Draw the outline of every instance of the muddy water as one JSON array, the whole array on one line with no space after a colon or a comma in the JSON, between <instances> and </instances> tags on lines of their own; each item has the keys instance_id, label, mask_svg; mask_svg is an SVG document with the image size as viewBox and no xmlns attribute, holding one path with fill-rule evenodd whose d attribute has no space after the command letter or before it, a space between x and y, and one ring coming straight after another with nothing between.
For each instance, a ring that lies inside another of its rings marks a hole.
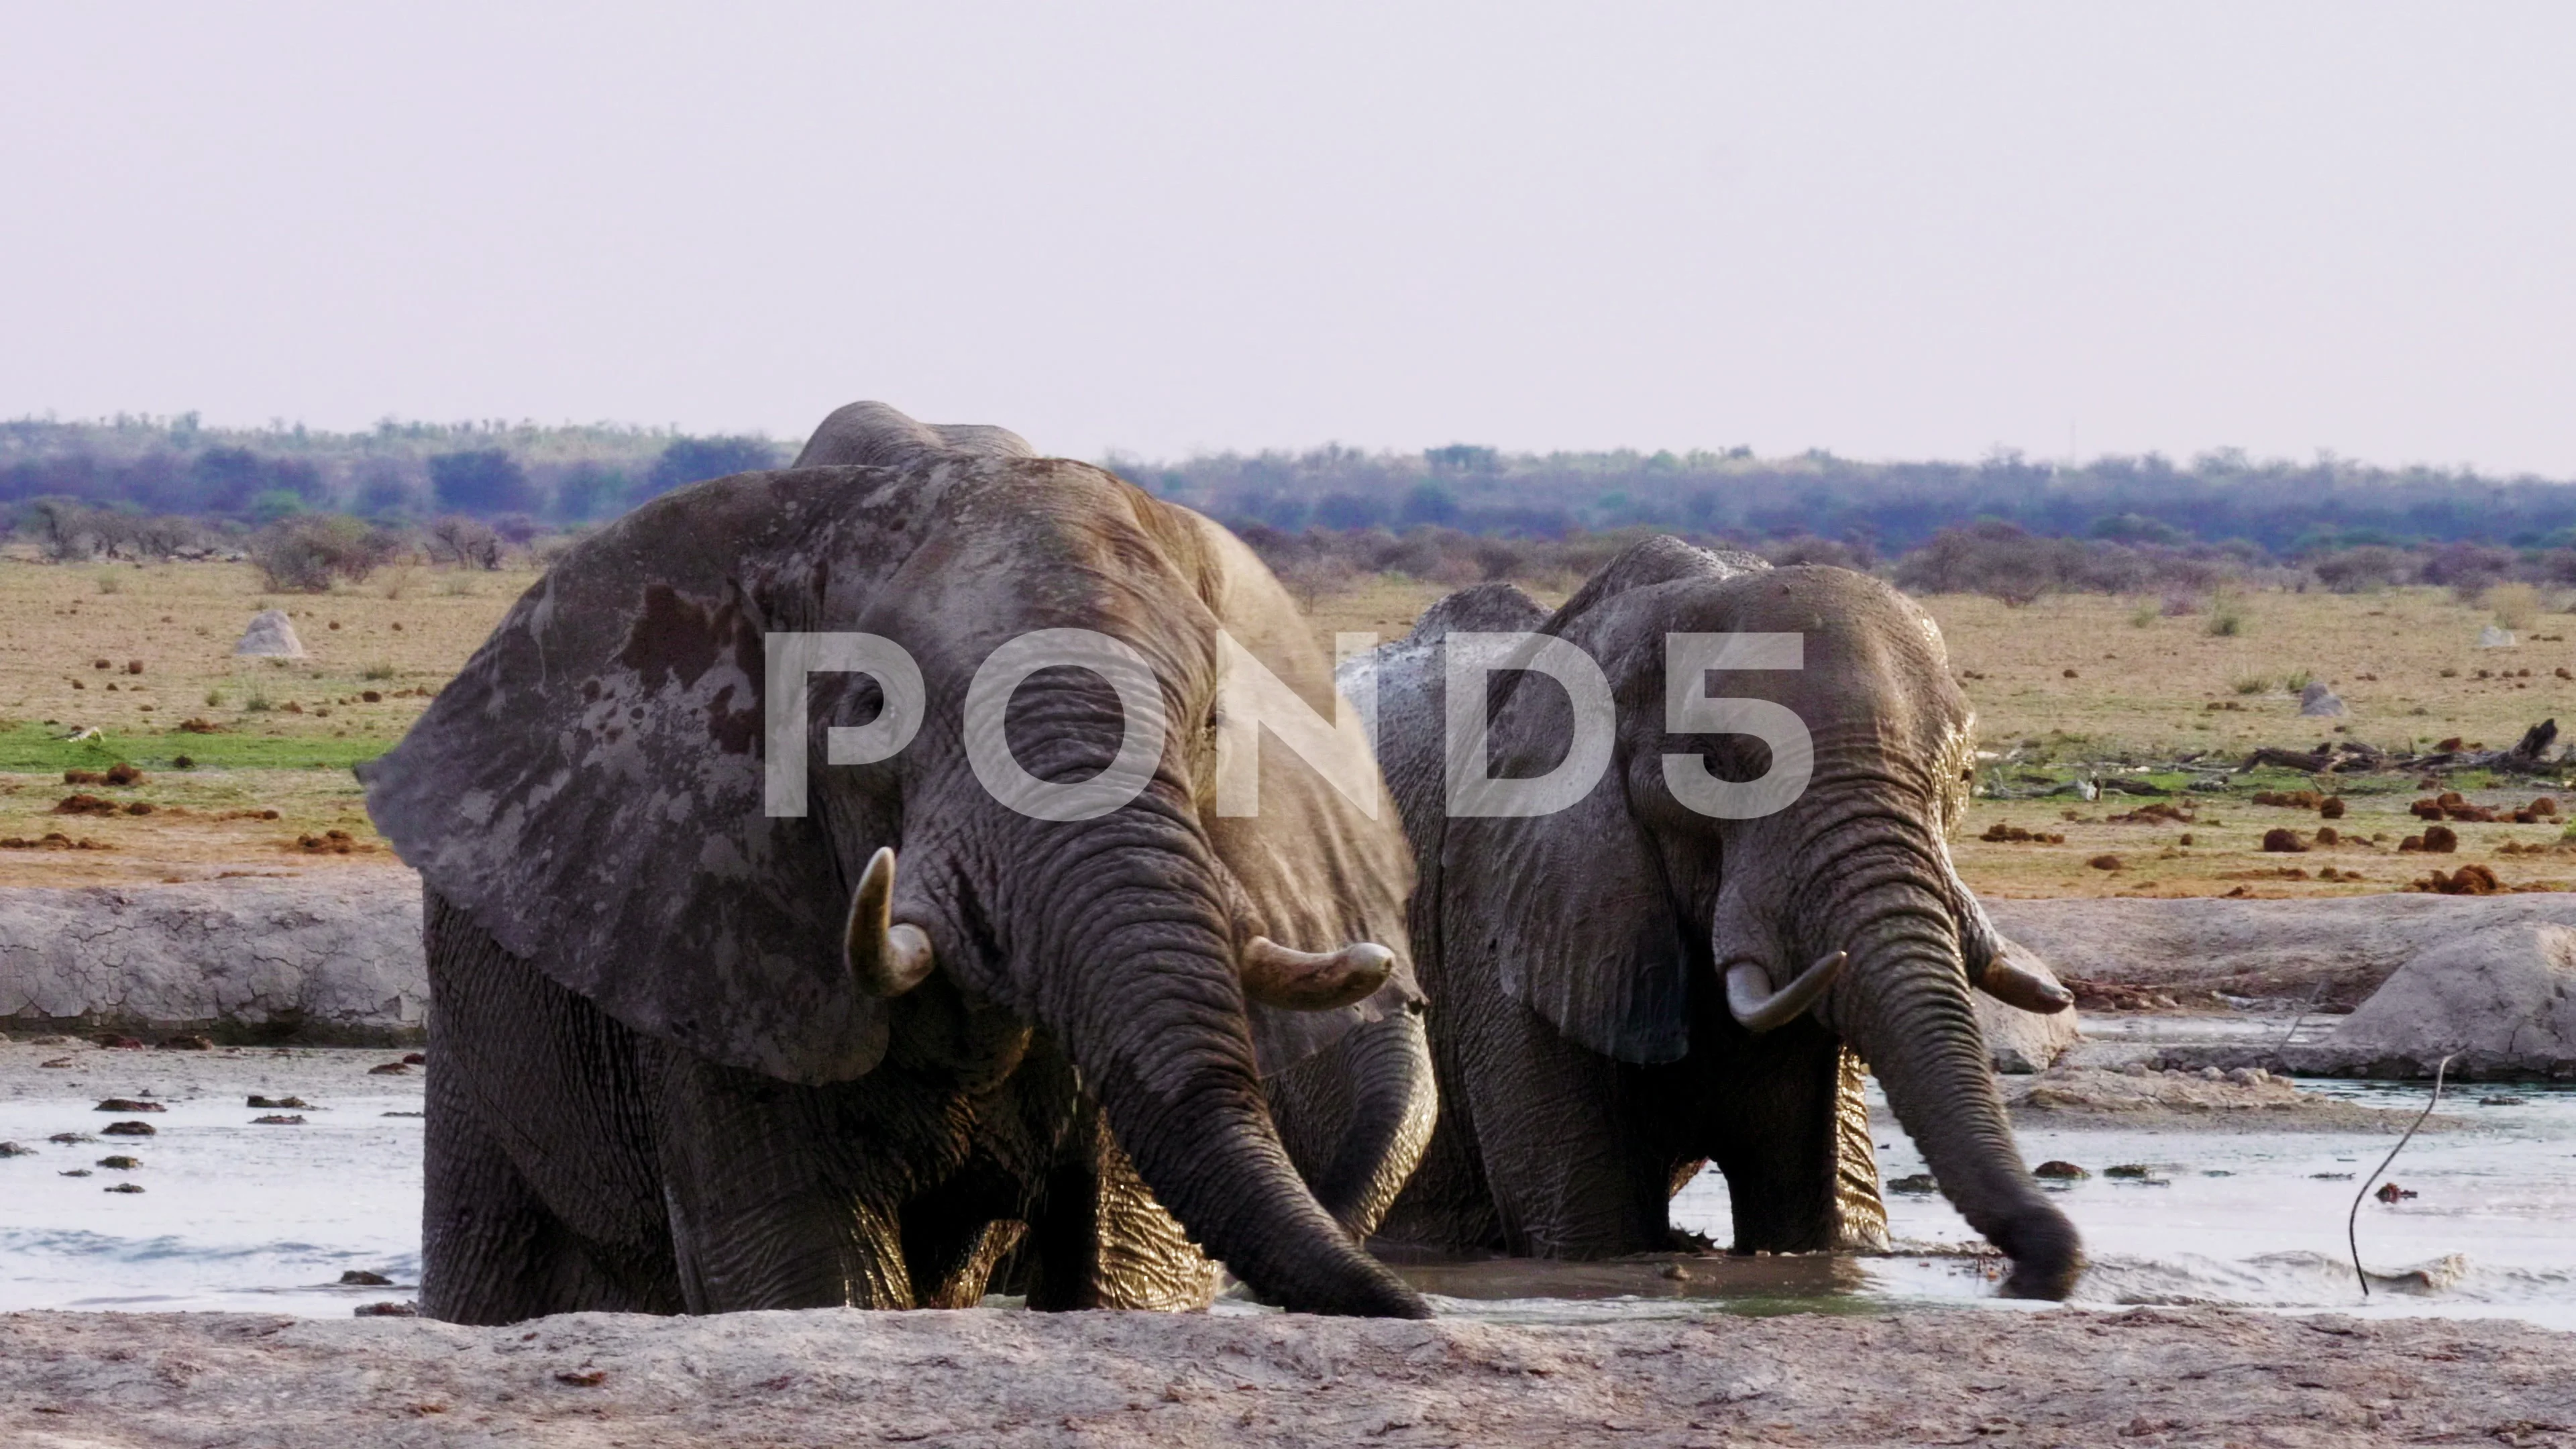
<instances>
[{"instance_id":1,"label":"muddy water","mask_svg":"<svg viewBox=\"0 0 2576 1449\"><path fill-rule=\"evenodd\" d=\"M139 1054L84 1054L74 1070L32 1070L41 1050L0 1047L0 1136L35 1150L0 1162L0 1308L221 1309L343 1316L360 1302L407 1297L418 1272L421 1127L417 1083L365 1074L381 1054L308 1052L185 1064ZM2383 1276L2365 1301L2345 1255L2344 1212L2393 1137L2339 1132L2210 1133L2045 1127L2020 1132L2027 1161L2070 1160L2095 1174L2055 1195L2084 1234L2095 1265L2078 1292L2085 1303L2205 1303L2387 1314L2501 1315L2576 1330L2576 1090L2471 1085L2448 1093L2443 1110L2468 1128L2417 1136L2388 1175L2416 1198L2363 1204L2359 1233L2365 1265ZM1906 1251L1886 1256L1661 1259L1599 1264L1473 1263L1404 1266L1403 1271L1453 1313L1531 1322L1699 1312L1878 1311L1902 1303L1990 1302L1998 1264L1938 1194L1888 1193L1892 1230ZM1675 1222L1724 1243L1731 1234L1724 1180L1709 1172L1675 1201ZM259 1125L243 1093L296 1091L315 1103L301 1126ZM2385 1108L2421 1105L2424 1086L2310 1083L2302 1085ZM1881 1171L1890 1182L1925 1170L1919 1152L1882 1113ZM98 1097L153 1092L168 1110L154 1114L98 1113ZM102 1126L127 1118L155 1124L150 1138L105 1137ZM338 1285L352 1268L394 1278L392 1289ZM142 1160L131 1172L96 1165L113 1153ZM2143 1165L2146 1179L2108 1177L2108 1167ZM65 1131L96 1140L53 1143ZM104 1191L130 1181L143 1193Z\"/></svg>"},{"instance_id":2,"label":"muddy water","mask_svg":"<svg viewBox=\"0 0 2576 1449\"><path fill-rule=\"evenodd\" d=\"M2385 1177L2418 1195L2392 1204L2364 1200L2356 1229L2371 1293L2356 1280L2346 1243L2346 1215L2362 1182L2396 1142L2392 1135L2310 1132L2241 1133L2025 1128L2018 1133L2026 1161L2071 1161L2094 1176L2049 1191L2084 1234L2092 1262L2076 1301L2095 1304L2205 1304L2392 1315L2506 1316L2576 1330L2576 1090L2474 1084L2446 1092L2442 1115L2464 1119L2464 1129L2417 1135ZM1533 1322L1696 1311L1874 1311L1897 1303L1991 1302L1999 1261L1975 1250L1982 1241L1937 1193L1888 1192L1891 1232L1905 1252L1869 1257L1697 1258L1573 1265L1503 1262L1406 1267L1406 1275L1456 1312ZM1674 1222L1724 1243L1731 1231L1725 1180L1712 1170L1688 1186L1674 1204ZM2302 1082L2304 1088L2383 1108L2421 1108L2425 1085ZM1926 1170L1921 1155L1878 1105L1882 1176L1891 1182ZM2144 1167L2145 1177L2109 1177L2111 1166Z\"/></svg>"}]
</instances>

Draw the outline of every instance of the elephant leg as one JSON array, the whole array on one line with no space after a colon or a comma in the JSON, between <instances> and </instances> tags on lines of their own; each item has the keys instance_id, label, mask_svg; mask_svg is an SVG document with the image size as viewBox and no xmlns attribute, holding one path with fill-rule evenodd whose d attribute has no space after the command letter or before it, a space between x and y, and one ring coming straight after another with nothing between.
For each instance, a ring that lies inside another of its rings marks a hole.
<instances>
[{"instance_id":1,"label":"elephant leg","mask_svg":"<svg viewBox=\"0 0 2576 1449\"><path fill-rule=\"evenodd\" d=\"M1109 1308L1185 1311L1205 1308L1214 1299L1219 1277L1217 1266L1202 1254L1174 1218L1154 1198L1107 1130L1096 1109L1086 1103L1067 1139L1068 1149L1050 1175L1030 1229L1029 1245L1034 1255L1028 1302L1034 1310Z\"/></svg>"},{"instance_id":2,"label":"elephant leg","mask_svg":"<svg viewBox=\"0 0 2576 1449\"><path fill-rule=\"evenodd\" d=\"M429 1079L424 1163L422 1310L431 1319L490 1326L560 1313L590 1311L666 1313L680 1312L681 1300L668 1260L650 1261L650 1255L621 1253L585 1239L549 1210L451 1082L452 1074L438 1070Z\"/></svg>"},{"instance_id":3,"label":"elephant leg","mask_svg":"<svg viewBox=\"0 0 2576 1449\"><path fill-rule=\"evenodd\" d=\"M900 1215L902 1243L907 1273L921 1308L973 1308L984 1298L997 1266L1019 1245L1026 1230L1019 1193L986 1163L976 1162L957 1177L905 1204Z\"/></svg>"},{"instance_id":4,"label":"elephant leg","mask_svg":"<svg viewBox=\"0 0 2576 1449\"><path fill-rule=\"evenodd\" d=\"M666 1202L683 1290L691 1313L822 1307L909 1308L918 1304L904 1255L898 1211L902 1195L898 1183L871 1183L854 1159L868 1150L863 1144L836 1151L837 1123L818 1089L797 1087L720 1066L670 1048L660 1116Z\"/></svg>"},{"instance_id":5,"label":"elephant leg","mask_svg":"<svg viewBox=\"0 0 2576 1449\"><path fill-rule=\"evenodd\" d=\"M1737 1041L1718 1057L1706 1087L1712 1106L1705 1114L1708 1154L1726 1175L1733 1207L1736 1252L1885 1248L1887 1241L1857 1061L1833 1036L1810 1023L1797 1023L1765 1036Z\"/></svg>"},{"instance_id":6,"label":"elephant leg","mask_svg":"<svg viewBox=\"0 0 2576 1449\"><path fill-rule=\"evenodd\" d=\"M1867 1068L1857 1054L1846 1045L1839 1051L1835 1113L1837 1126L1836 1195L1837 1211L1833 1247L1842 1251L1886 1252L1891 1246L1865 1091Z\"/></svg>"},{"instance_id":7,"label":"elephant leg","mask_svg":"<svg viewBox=\"0 0 2576 1449\"><path fill-rule=\"evenodd\" d=\"M424 1151L423 1306L431 1316L460 1322L496 1323L567 1311L679 1312L683 1305L634 1088L632 1042L626 1030L510 953L431 892L426 897L424 942L432 1000Z\"/></svg>"},{"instance_id":8,"label":"elephant leg","mask_svg":"<svg viewBox=\"0 0 2576 1449\"><path fill-rule=\"evenodd\" d=\"M1667 1245L1670 1162L1641 1137L1631 1102L1631 1070L1565 1040L1552 1025L1519 1002L1500 1000L1461 1033L1459 1057L1465 1094L1473 1103L1480 1166L1500 1219L1504 1250L1517 1256L1587 1259L1663 1250Z\"/></svg>"}]
</instances>

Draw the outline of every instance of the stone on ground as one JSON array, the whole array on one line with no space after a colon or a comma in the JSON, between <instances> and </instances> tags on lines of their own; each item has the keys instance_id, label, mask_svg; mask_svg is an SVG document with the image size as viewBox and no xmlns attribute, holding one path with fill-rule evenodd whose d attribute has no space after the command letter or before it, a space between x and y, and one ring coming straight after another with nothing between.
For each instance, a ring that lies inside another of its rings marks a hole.
<instances>
[{"instance_id":1,"label":"stone on ground","mask_svg":"<svg viewBox=\"0 0 2576 1449\"><path fill-rule=\"evenodd\" d=\"M301 658L307 654L288 616L283 610L269 609L255 615L236 647L235 655L242 656Z\"/></svg>"},{"instance_id":2,"label":"stone on ground","mask_svg":"<svg viewBox=\"0 0 2576 1449\"><path fill-rule=\"evenodd\" d=\"M2312 681L2301 692L2299 713L2302 717L2342 717L2348 712L2345 703L2322 682Z\"/></svg>"},{"instance_id":3,"label":"stone on ground","mask_svg":"<svg viewBox=\"0 0 2576 1449\"><path fill-rule=\"evenodd\" d=\"M2340 1025L2325 1047L2354 1069L2381 1067L2413 1073L2429 1072L2444 1054L2458 1053L2452 1074L2488 1078L2524 1075L2576 1076L2576 929L2550 923L2514 922L2468 932L2416 955Z\"/></svg>"}]
</instances>

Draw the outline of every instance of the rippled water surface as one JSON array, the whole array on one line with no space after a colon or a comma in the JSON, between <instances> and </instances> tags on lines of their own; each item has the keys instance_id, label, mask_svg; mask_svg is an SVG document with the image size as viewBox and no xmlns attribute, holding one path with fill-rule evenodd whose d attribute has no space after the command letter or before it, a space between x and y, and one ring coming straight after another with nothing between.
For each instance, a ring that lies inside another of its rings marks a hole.
<instances>
[{"instance_id":1,"label":"rippled water surface","mask_svg":"<svg viewBox=\"0 0 2576 1449\"><path fill-rule=\"evenodd\" d=\"M0 1136L39 1150L0 1163L0 1309L214 1309L346 1315L360 1302L410 1296L404 1291L337 1286L344 1270L372 1271L406 1285L417 1283L423 1120L382 1114L421 1109L416 1091L402 1095L333 1098L325 1108L302 1111L302 1126L255 1125L242 1097L174 1099L158 1114L101 1114L93 1097L0 1100ZM146 1139L97 1136L103 1126L121 1119L149 1121L157 1131ZM95 1166L99 1159L119 1154L137 1157L145 1166L125 1172ZM65 1131L98 1137L91 1143L57 1144L46 1139ZM134 1195L105 1190L127 1181L145 1188Z\"/></svg>"},{"instance_id":2,"label":"rippled water surface","mask_svg":"<svg viewBox=\"0 0 2576 1449\"><path fill-rule=\"evenodd\" d=\"M2362 1182L2396 1142L2395 1135L2295 1132L2207 1133L2024 1127L2018 1134L2027 1161L2069 1160L2095 1175L2050 1193L2083 1232L2092 1263L2077 1300L2097 1304L2215 1304L2392 1315L2506 1316L2576 1331L2576 1090L2471 1084L2446 1091L2442 1116L2465 1119L2471 1129L2418 1134L2386 1176L2418 1196L2392 1204L2364 1200L2357 1228L2363 1264L2375 1277L2365 1299L2346 1246L2346 1215ZM1991 1301L1997 1261L1964 1251L1982 1241L1938 1194L1887 1193L1892 1235L1917 1251L1880 1257L1661 1260L1580 1265L1481 1263L1406 1268L1407 1275L1463 1313L1542 1320L1705 1310L1874 1309L1900 1302ZM1724 1242L1732 1233L1724 1178L1707 1171L1675 1200L1674 1222ZM2301 1087L2384 1108L2421 1108L2429 1085L2308 1082ZM1890 1182L1925 1170L1920 1152L1882 1116L1881 1174ZM2145 1180L2106 1177L2111 1165L2146 1166Z\"/></svg>"},{"instance_id":3,"label":"rippled water surface","mask_svg":"<svg viewBox=\"0 0 2576 1449\"><path fill-rule=\"evenodd\" d=\"M2419 1196L2393 1205L2364 1202L2359 1231L2364 1264L2384 1277L2365 1301L2347 1262L2344 1221L2355 1190L2396 1139L2391 1135L2297 1132L2209 1133L2033 1128L2019 1134L2028 1161L2069 1160L2096 1174L2054 1194L2083 1233L2095 1265L2078 1296L2096 1304L2223 1304L2389 1314L2498 1314L2576 1330L2576 1090L2470 1084L2447 1095L2442 1112L2472 1128L2417 1136L2388 1175ZM255 1125L240 1095L173 1096L150 1138L53 1144L56 1132L97 1133L109 1120L90 1095L0 1098L0 1136L38 1149L0 1163L0 1308L234 1309L344 1315L360 1302L409 1296L418 1271L421 1118L383 1114L419 1110L416 1082L406 1091L329 1098L293 1127ZM1403 1271L1453 1313L1535 1322L1699 1312L1874 1311L1899 1303L1991 1301L1995 1260L1968 1251L1979 1239L1937 1194L1888 1193L1893 1232L1912 1251L1883 1257L1652 1260L1596 1264L1470 1263L1407 1266ZM1731 1234L1724 1180L1708 1172L1676 1200L1675 1221L1724 1243ZM2421 1105L2424 1084L2306 1084L2383 1108ZM1908 1139L1883 1125L1881 1169L1891 1182L1925 1169ZM392 1276L392 1289L338 1286L350 1268ZM145 1160L132 1174L94 1165L117 1152ZM2146 1182L2104 1176L2115 1163L2147 1166ZM129 1179L147 1189L134 1195L103 1191Z\"/></svg>"}]
</instances>

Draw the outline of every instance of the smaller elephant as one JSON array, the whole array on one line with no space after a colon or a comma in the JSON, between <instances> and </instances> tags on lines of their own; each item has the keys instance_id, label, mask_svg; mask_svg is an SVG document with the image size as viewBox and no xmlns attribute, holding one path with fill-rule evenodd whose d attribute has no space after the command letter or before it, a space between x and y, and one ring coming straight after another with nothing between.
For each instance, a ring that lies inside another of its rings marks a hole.
<instances>
[{"instance_id":1,"label":"smaller elephant","mask_svg":"<svg viewBox=\"0 0 2576 1449\"><path fill-rule=\"evenodd\" d=\"M1553 612L1504 584L1470 589L1434 604L1407 638L1375 652L1382 760L1417 859L1409 929L1430 1015L1441 1116L1421 1167L1381 1224L1381 1237L1422 1248L1585 1259L1666 1249L1669 1197L1708 1161L1726 1174L1739 1251L1884 1247L1886 1242L1860 1070L1865 1061L1953 1204L2015 1261L2007 1292L2062 1298L2083 1268L2079 1236L2026 1173L1995 1087L1971 997L1979 989L2031 1010L2070 1005L2062 987L2007 960L1999 936L1955 871L1944 839L1965 806L1974 724L1930 617L1882 581L1839 568L1782 567L1657 537L1626 549ZM1549 781L1580 759L1599 771L1544 812L1488 810L1458 780ZM1600 694L1575 713L1582 658L1597 668ZM1534 672L1564 646L1580 657L1555 680ZM1482 710L1483 733L1454 733L1450 712ZM1472 647L1490 662L1470 671L1452 652Z\"/></svg>"}]
</instances>

